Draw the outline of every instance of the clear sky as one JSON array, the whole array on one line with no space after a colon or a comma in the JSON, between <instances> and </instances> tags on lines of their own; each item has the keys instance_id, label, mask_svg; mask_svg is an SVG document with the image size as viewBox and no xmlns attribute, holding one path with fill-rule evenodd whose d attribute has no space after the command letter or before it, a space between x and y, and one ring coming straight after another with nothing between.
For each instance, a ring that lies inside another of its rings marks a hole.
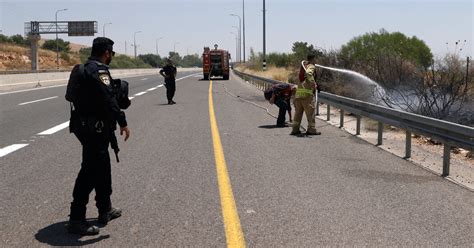
<instances>
[{"instance_id":1,"label":"clear sky","mask_svg":"<svg viewBox=\"0 0 474 248\"><path fill-rule=\"evenodd\" d=\"M71 0L53 1L31 0L0 0L0 29L4 35L24 34L24 23L31 21L54 21L56 10L65 8L69 10L58 13L58 21L98 21L98 32L95 36L102 36L104 23L113 23L106 26L106 36L116 41L115 50L123 54L127 43L127 54L132 55L134 32L139 31L136 35L138 54L156 53L156 38L165 37L158 42L160 56L166 55L175 48L182 55L197 53L201 54L203 46L211 46L216 43L221 47L235 53L235 36L230 32L238 32L233 26L239 26L238 17L229 16L233 13L242 16L242 0L116 0ZM473 15L474 9L473 0L266 0L266 48L267 54L271 52L289 52L294 41L304 41L325 49L337 49L355 37L368 32L377 32L383 28L390 32L399 31L408 36L416 36L425 41L435 55L443 55L456 49L455 42L461 40L458 50L463 47L460 56L473 56ZM263 42L263 0L245 0L246 49L248 57L250 48L258 52L262 52ZM63 39L75 43L90 45L94 37L70 37L59 35ZM54 39L55 35L42 35L47 39Z\"/></svg>"}]
</instances>

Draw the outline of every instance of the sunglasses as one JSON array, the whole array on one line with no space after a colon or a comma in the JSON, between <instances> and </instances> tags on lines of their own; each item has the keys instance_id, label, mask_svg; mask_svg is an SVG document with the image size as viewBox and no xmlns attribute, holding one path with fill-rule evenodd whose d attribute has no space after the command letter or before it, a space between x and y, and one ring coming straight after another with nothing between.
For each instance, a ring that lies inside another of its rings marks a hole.
<instances>
[{"instance_id":1,"label":"sunglasses","mask_svg":"<svg viewBox=\"0 0 474 248\"><path fill-rule=\"evenodd\" d=\"M109 54L110 52L112 56L115 56L115 52L114 51L110 51L109 49Z\"/></svg>"}]
</instances>

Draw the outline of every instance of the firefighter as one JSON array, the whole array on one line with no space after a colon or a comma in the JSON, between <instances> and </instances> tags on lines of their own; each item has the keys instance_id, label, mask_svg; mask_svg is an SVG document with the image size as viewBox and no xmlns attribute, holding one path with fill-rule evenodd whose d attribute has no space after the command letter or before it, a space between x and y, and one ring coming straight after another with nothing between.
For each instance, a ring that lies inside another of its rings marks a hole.
<instances>
[{"instance_id":1,"label":"firefighter","mask_svg":"<svg viewBox=\"0 0 474 248\"><path fill-rule=\"evenodd\" d=\"M320 135L321 133L316 130L315 123L315 100L314 102L317 87L315 80L315 55L311 54L307 56L307 61L302 61L301 69L304 70L304 79L299 81L296 91L294 103L295 109L295 113L293 123L293 127L291 135L301 135L300 126L302 118L303 112L306 114L308 125L306 135Z\"/></svg>"},{"instance_id":2,"label":"firefighter","mask_svg":"<svg viewBox=\"0 0 474 248\"><path fill-rule=\"evenodd\" d=\"M287 120L285 118L287 110L290 114L290 123L291 121L291 109L290 100L292 95L296 90L296 86L284 83L280 83L282 84L277 84L273 86L269 89L264 92L265 97L271 104L275 104L279 109L276 127L286 127L285 121Z\"/></svg>"}]
</instances>

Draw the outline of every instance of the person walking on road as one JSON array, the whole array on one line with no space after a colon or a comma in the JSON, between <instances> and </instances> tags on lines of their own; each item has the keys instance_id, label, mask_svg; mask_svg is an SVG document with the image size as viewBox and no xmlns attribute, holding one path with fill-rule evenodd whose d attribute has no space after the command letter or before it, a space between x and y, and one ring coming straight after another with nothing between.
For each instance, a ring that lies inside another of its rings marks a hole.
<instances>
[{"instance_id":1,"label":"person walking on road","mask_svg":"<svg viewBox=\"0 0 474 248\"><path fill-rule=\"evenodd\" d=\"M168 103L169 105L173 104L177 104L176 103L173 99L176 89L176 81L175 83L176 78L177 70L175 66L173 64L171 59L167 57L166 61L166 65L158 72L165 78L166 96L167 94Z\"/></svg>"},{"instance_id":2,"label":"person walking on road","mask_svg":"<svg viewBox=\"0 0 474 248\"><path fill-rule=\"evenodd\" d=\"M300 127L303 113L306 113L308 124L306 135L320 135L321 133L316 130L315 123L315 102L314 100L316 92L317 86L315 80L315 55L311 54L307 56L307 61L302 61L301 70L304 70L304 79L300 78L296 91L294 103L295 108L295 112L292 132L289 134L294 135L301 135Z\"/></svg>"},{"instance_id":3,"label":"person walking on road","mask_svg":"<svg viewBox=\"0 0 474 248\"><path fill-rule=\"evenodd\" d=\"M287 110L290 114L290 123L291 121L291 109L290 100L292 95L296 90L296 86L284 83L280 83L273 86L269 89L264 92L265 97L271 104L275 104L279 109L279 113L277 118L277 122L276 127L286 127L285 120Z\"/></svg>"},{"instance_id":4,"label":"person walking on road","mask_svg":"<svg viewBox=\"0 0 474 248\"><path fill-rule=\"evenodd\" d=\"M99 214L98 222L105 225L111 220L121 216L123 210L112 207L111 201L112 187L111 166L108 148L110 143L116 144L115 132L117 122L120 127L120 135L125 134L125 141L129 138L130 134L125 114L120 108L119 102L113 93L110 87L113 82L109 70L109 65L115 53L113 49L113 41L104 37L99 37L94 39L92 47L91 56L84 65L76 65L71 72L66 93L66 99L72 103L71 110L70 131L74 133L82 145L82 161L81 168L75 182L67 229L69 233L84 235L95 235L99 233L99 228L90 224L86 220L86 209L89 199L89 195L94 189L96 193L95 199Z\"/></svg>"}]
</instances>

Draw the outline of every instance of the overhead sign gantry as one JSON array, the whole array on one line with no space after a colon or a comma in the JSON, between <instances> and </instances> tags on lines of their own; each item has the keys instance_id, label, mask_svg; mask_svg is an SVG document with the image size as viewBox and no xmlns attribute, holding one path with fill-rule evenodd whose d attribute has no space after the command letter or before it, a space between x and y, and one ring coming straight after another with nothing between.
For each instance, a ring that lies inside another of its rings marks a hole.
<instances>
[{"instance_id":1,"label":"overhead sign gantry","mask_svg":"<svg viewBox=\"0 0 474 248\"><path fill-rule=\"evenodd\" d=\"M68 36L94 36L97 31L97 21L35 21L25 22L25 34L31 41L31 52L32 70L38 70L38 42L41 38L41 34L68 34Z\"/></svg>"}]
</instances>

